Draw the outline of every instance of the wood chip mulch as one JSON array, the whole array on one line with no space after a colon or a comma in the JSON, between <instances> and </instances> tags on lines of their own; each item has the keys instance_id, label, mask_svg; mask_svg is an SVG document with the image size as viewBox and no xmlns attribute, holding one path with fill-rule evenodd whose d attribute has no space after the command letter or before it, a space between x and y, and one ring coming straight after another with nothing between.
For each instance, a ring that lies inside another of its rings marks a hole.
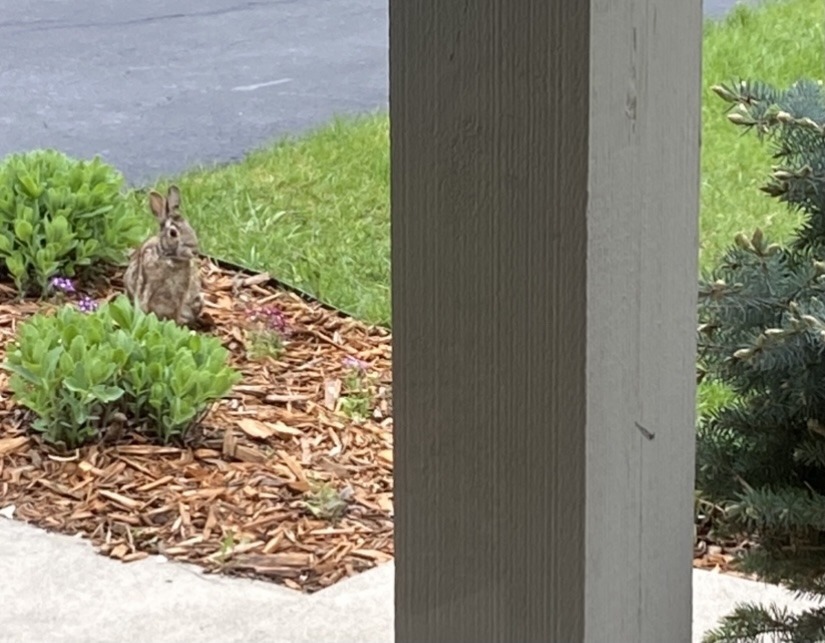
<instances>
[{"instance_id":1,"label":"wood chip mulch","mask_svg":"<svg viewBox=\"0 0 825 643\"><path fill-rule=\"evenodd\" d=\"M156 554L201 566L205 572L263 578L309 594L393 558L393 516L391 370L391 334L384 328L370 327L271 283L267 275L250 275L203 259L206 331L222 339L243 378L228 397L215 404L202 422L194 442L186 448L158 445L141 435L126 435L113 444L97 443L68 454L58 453L29 431L32 415L12 402L5 371L0 371L0 516L12 517L58 533L84 535L102 554L129 563ZM253 306L275 305L283 311L292 334L283 354L276 359L247 357L249 309ZM696 527L693 567L750 578L737 570L737 559L750 542L716 542L707 520ZM371 392L372 418L354 421L341 410L344 358L353 357L367 364L375 383ZM54 305L28 300L18 302L9 284L0 283L0 361L21 320ZM124 291L119 274L104 286L88 294L101 301Z\"/></svg>"},{"instance_id":2,"label":"wood chip mulch","mask_svg":"<svg viewBox=\"0 0 825 643\"><path fill-rule=\"evenodd\" d=\"M125 435L112 444L98 443L61 455L30 432L31 414L13 404L5 372L0 371L0 513L56 532L85 535L101 553L128 563L155 554L201 566L207 572L264 578L303 592L313 592L393 558L393 512L391 382L391 335L387 329L368 326L276 286L264 275L249 275L204 259L203 268L208 332L219 337L231 352L231 362L244 376L231 395L211 407L190 446L161 446L138 434ZM247 357L249 305L274 305L282 309L292 333L283 353L278 359ZM354 421L341 409L345 357L361 359L374 379L371 394L372 418ZM12 288L0 283L0 361L20 321L50 305L33 301L15 302ZM109 285L89 294L101 301L123 291L119 274Z\"/></svg>"},{"instance_id":3,"label":"wood chip mulch","mask_svg":"<svg viewBox=\"0 0 825 643\"><path fill-rule=\"evenodd\" d=\"M752 539L744 535L739 539L721 538L713 533L713 516L706 516L696 520L695 529L693 555L693 567L699 569L755 580L756 576L752 574L747 574L739 570L738 564L743 554L757 545Z\"/></svg>"}]
</instances>

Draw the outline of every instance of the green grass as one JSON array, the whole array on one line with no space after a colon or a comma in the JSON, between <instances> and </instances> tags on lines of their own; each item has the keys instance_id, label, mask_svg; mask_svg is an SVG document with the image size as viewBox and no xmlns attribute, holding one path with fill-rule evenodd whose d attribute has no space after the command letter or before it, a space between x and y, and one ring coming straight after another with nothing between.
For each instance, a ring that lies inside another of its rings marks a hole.
<instances>
[{"instance_id":1,"label":"green grass","mask_svg":"<svg viewBox=\"0 0 825 643\"><path fill-rule=\"evenodd\" d=\"M181 188L184 212L198 233L203 251L212 256L259 271L267 271L274 277L367 322L390 325L389 131L387 113L375 113L353 118L340 118L299 138L287 138L253 152L239 163L195 169L154 186L163 189L174 180ZM147 224L152 224L144 196L139 196L139 206L147 212Z\"/></svg>"},{"instance_id":2,"label":"green grass","mask_svg":"<svg viewBox=\"0 0 825 643\"><path fill-rule=\"evenodd\" d=\"M194 170L174 179L183 188L184 206L200 235L206 253L258 270L267 270L276 277L366 321L390 325L389 158L388 118L384 112L353 119L340 119L303 137L286 139L262 148L236 164ZM725 104L709 90L711 85L739 77L754 78L784 86L803 76L821 77L825 65L823 25L824 11L820 0L789 0L768 3L758 9L738 8L724 21L705 24L703 63L703 106L700 264L709 268L738 233L760 225L769 236L784 241L799 219L759 191L771 166L769 149L728 122L724 114ZM706 395L713 389L702 387Z\"/></svg>"},{"instance_id":3,"label":"green grass","mask_svg":"<svg viewBox=\"0 0 825 643\"><path fill-rule=\"evenodd\" d=\"M784 0L769 2L758 8L737 7L723 22L706 22L703 47L702 172L700 231L700 263L705 268L712 267L739 231L750 232L758 225L771 239L784 242L800 220L798 215L790 213L783 205L758 190L766 182L771 166L770 147L758 141L755 135L731 124L725 116L726 104L710 90L710 86L738 78L755 79L785 87L802 77L821 79L825 70L825 8L820 0Z\"/></svg>"},{"instance_id":4,"label":"green grass","mask_svg":"<svg viewBox=\"0 0 825 643\"><path fill-rule=\"evenodd\" d=\"M727 120L725 113L727 105L710 90L710 86L739 78L758 80L785 87L802 77L821 79L825 76L825 8L820 0L785 0L768 2L757 8L738 7L723 21L705 23L703 57L702 132L700 234L700 267L710 269L740 231L749 233L759 226L772 241L784 243L800 221L800 214L791 212L782 204L759 190L766 182L772 165L770 145L759 141L754 132L747 133ZM698 413L702 414L730 400L730 392L719 383L707 381L698 386Z\"/></svg>"}]
</instances>

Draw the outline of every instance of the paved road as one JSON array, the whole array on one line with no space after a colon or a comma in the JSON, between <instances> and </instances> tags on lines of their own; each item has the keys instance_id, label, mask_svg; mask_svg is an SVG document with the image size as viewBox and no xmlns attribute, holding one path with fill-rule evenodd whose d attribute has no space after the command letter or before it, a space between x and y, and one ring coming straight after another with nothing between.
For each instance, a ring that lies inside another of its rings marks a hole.
<instances>
[{"instance_id":1,"label":"paved road","mask_svg":"<svg viewBox=\"0 0 825 643\"><path fill-rule=\"evenodd\" d=\"M297 132L324 122L336 113L362 112L387 105L387 0L178 0L175 4L162 0L0 0L0 155L40 147L56 147L78 157L99 154L122 170L130 183L148 183L161 174L174 173L195 164L227 161L241 157L244 152L284 133ZM705 15L718 16L733 4L733 0L704 0Z\"/></svg>"},{"instance_id":2,"label":"paved road","mask_svg":"<svg viewBox=\"0 0 825 643\"><path fill-rule=\"evenodd\" d=\"M52 145L78 157L98 153L124 171L130 183L142 183L201 162L224 161L240 157L244 151L282 133L298 131L325 121L335 113L363 112L387 104L387 0L161 0L0 0L0 154Z\"/></svg>"},{"instance_id":3,"label":"paved road","mask_svg":"<svg viewBox=\"0 0 825 643\"><path fill-rule=\"evenodd\" d=\"M724 16L736 4L747 4L754 5L759 3L759 0L729 0L703 0L703 12L706 17L717 19Z\"/></svg>"}]
</instances>

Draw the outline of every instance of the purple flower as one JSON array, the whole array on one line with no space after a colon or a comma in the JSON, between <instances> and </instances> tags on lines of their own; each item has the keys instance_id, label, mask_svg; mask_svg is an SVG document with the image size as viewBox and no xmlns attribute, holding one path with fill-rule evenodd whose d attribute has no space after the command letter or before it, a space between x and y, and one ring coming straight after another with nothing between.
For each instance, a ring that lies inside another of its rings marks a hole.
<instances>
[{"instance_id":1,"label":"purple flower","mask_svg":"<svg viewBox=\"0 0 825 643\"><path fill-rule=\"evenodd\" d=\"M365 371L368 366L367 362L363 361L352 356L350 355L343 358L342 363L344 367L349 368L360 371Z\"/></svg>"},{"instance_id":2,"label":"purple flower","mask_svg":"<svg viewBox=\"0 0 825 643\"><path fill-rule=\"evenodd\" d=\"M84 312L91 312L95 311L98 307L98 303L93 299L89 297L84 295L79 301L77 305L80 310Z\"/></svg>"},{"instance_id":3,"label":"purple flower","mask_svg":"<svg viewBox=\"0 0 825 643\"><path fill-rule=\"evenodd\" d=\"M262 321L266 326L268 330L274 330L282 334L285 333L287 324L285 317L281 310L274 306L264 306L257 309L253 310L250 316L254 321Z\"/></svg>"},{"instance_id":4,"label":"purple flower","mask_svg":"<svg viewBox=\"0 0 825 643\"><path fill-rule=\"evenodd\" d=\"M62 277L55 277L51 279L50 284L55 289L68 293L75 293L75 287L74 283L71 279Z\"/></svg>"}]
</instances>

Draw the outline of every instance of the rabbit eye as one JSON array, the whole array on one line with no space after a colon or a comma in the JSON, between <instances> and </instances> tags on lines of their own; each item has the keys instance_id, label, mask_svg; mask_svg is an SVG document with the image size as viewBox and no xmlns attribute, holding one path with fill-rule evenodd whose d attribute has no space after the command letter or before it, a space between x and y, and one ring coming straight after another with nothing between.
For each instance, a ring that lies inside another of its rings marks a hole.
<instances>
[{"instance_id":1,"label":"rabbit eye","mask_svg":"<svg viewBox=\"0 0 825 643\"><path fill-rule=\"evenodd\" d=\"M178 231L175 227L169 229L169 235L173 238L177 237L178 235Z\"/></svg>"}]
</instances>

